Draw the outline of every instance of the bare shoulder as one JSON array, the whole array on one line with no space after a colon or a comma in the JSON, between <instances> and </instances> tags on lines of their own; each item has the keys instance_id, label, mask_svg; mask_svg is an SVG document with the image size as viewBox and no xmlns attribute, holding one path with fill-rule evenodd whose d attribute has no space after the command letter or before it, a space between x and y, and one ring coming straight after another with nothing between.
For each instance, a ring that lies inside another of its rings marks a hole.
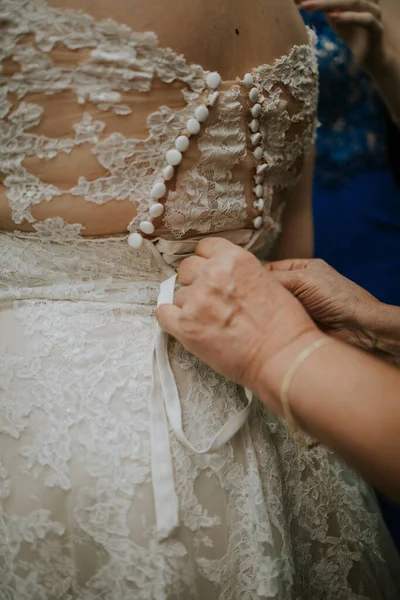
<instances>
[{"instance_id":1,"label":"bare shoulder","mask_svg":"<svg viewBox=\"0 0 400 600\"><path fill-rule=\"evenodd\" d=\"M176 32L175 43L190 60L196 62L209 69L218 69L225 78L233 78L245 71L261 64L267 63L289 52L294 45L308 43L308 38L304 25L293 0L217 0L174 0L175 9L179 12L190 4L192 8L190 18L185 21L186 32ZM175 27L172 22L170 31Z\"/></svg>"},{"instance_id":2,"label":"bare shoulder","mask_svg":"<svg viewBox=\"0 0 400 600\"><path fill-rule=\"evenodd\" d=\"M207 69L220 71L224 78L232 79L253 67L272 61L276 58L288 53L294 45L307 43L308 39L303 23L293 0L169 0L167 9L164 0L76 0L47 0L48 4L58 8L67 8L83 10L97 19L112 18L131 27L137 31L154 31L158 36L162 46L170 47L185 56L188 61L200 64Z\"/></svg>"}]
</instances>

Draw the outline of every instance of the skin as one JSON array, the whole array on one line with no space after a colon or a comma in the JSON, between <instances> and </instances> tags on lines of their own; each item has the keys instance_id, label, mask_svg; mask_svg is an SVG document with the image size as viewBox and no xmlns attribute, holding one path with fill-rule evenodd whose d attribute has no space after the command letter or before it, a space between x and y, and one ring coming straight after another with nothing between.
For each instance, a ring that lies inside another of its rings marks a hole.
<instances>
[{"instance_id":1,"label":"skin","mask_svg":"<svg viewBox=\"0 0 400 600\"><path fill-rule=\"evenodd\" d=\"M396 0L294 0L298 6L309 12L324 11L328 21L341 39L349 46L357 64L369 72L379 92L392 115L394 122L400 123L400 40L398 34L400 23L400 3Z\"/></svg>"},{"instance_id":2,"label":"skin","mask_svg":"<svg viewBox=\"0 0 400 600\"><path fill-rule=\"evenodd\" d=\"M179 278L184 287L177 292L173 305L163 305L157 311L157 317L162 328L181 342L184 347L229 379L252 390L266 406L282 415L280 392L285 374L302 351L318 340L326 337L307 313L301 304L280 282L271 270L264 267L254 256L224 240L214 238L201 241L195 255L182 263L179 270ZM398 398L400 375L395 369L347 345L336 341L318 349L301 364L292 381L289 396L292 411L300 426L316 439L330 447L385 493L400 501L400 405Z\"/></svg>"},{"instance_id":3,"label":"skin","mask_svg":"<svg viewBox=\"0 0 400 600\"><path fill-rule=\"evenodd\" d=\"M294 45L308 43L308 38L300 16L292 0L250 0L244 4L241 0L175 0L169 3L166 11L165 1L121 0L46 0L54 8L81 10L99 20L110 18L127 25L139 32L153 31L158 35L160 44L183 54L188 62L200 64L206 69L219 71L225 82L221 89L229 87L235 79L257 66L268 63L289 52ZM145 139L147 134L146 118L164 104L176 108L183 108L182 85L175 83L166 85L155 79L150 94L122 94L122 102L132 107L132 115L120 117L102 111L90 103L79 107L73 94L67 92L53 96L38 94L23 100L36 103L43 107L46 117L34 131L51 137L70 136L73 132L73 126L86 111L107 124L103 137L117 130L128 137ZM84 235L97 236L124 233L128 224L136 214L136 206L133 200L110 201L100 206L65 193L49 202L44 202L32 208L33 216L40 220L60 215L66 222L81 223L85 226ZM74 149L69 155L60 155L46 162L35 157L25 159L24 164L29 171L45 182L67 190L82 176L91 180L107 175L93 154L88 144ZM311 256L312 248L310 197L312 165L306 164L300 183L286 194L287 213L303 211L308 216L285 230L286 239L301 240L296 249L295 256ZM15 229L5 190L2 186L0 172L0 229ZM252 224L253 197L251 176L253 165L243 164L234 175L244 181L249 191L249 228ZM56 61L78 63L90 50L69 51L58 46L54 52ZM179 168L176 185L197 157L196 148L190 148ZM171 236L163 227L161 220L156 223L156 235ZM17 227L24 230L33 229L26 221ZM293 255L289 250L287 254L278 254L278 258ZM12 62L6 68L16 69Z\"/></svg>"},{"instance_id":4,"label":"skin","mask_svg":"<svg viewBox=\"0 0 400 600\"><path fill-rule=\"evenodd\" d=\"M390 363L400 364L400 307L384 304L358 285L338 273L321 259L311 260L288 260L270 263L266 267L286 289L297 298L321 330L329 335L361 349L371 352Z\"/></svg>"}]
</instances>

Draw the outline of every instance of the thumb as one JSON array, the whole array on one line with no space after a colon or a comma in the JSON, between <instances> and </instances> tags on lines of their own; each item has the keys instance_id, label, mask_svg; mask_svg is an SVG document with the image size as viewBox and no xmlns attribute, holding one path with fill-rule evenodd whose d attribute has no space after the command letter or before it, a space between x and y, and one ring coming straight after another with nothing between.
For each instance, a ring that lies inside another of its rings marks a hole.
<instances>
[{"instance_id":1,"label":"thumb","mask_svg":"<svg viewBox=\"0 0 400 600\"><path fill-rule=\"evenodd\" d=\"M301 285L303 281L303 271L301 270L288 271L280 270L276 270L271 273L274 278L284 287L295 296L300 292Z\"/></svg>"},{"instance_id":2,"label":"thumb","mask_svg":"<svg viewBox=\"0 0 400 600\"><path fill-rule=\"evenodd\" d=\"M312 262L313 259L300 258L302 259L288 259L277 261L273 261L266 264L266 268L270 271L287 271L304 270L308 268Z\"/></svg>"},{"instance_id":3,"label":"thumb","mask_svg":"<svg viewBox=\"0 0 400 600\"><path fill-rule=\"evenodd\" d=\"M266 267L271 273L277 281L278 281L289 291L296 296L300 293L300 289L304 280L304 274L306 270L312 263L312 259L288 259L284 260L272 262L266 265Z\"/></svg>"}]
</instances>

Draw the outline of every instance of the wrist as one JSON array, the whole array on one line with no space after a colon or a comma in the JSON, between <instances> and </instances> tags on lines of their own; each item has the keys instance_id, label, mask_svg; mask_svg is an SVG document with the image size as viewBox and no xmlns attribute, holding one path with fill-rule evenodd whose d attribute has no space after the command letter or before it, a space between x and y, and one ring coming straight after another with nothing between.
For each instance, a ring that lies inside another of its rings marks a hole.
<instances>
[{"instance_id":1,"label":"wrist","mask_svg":"<svg viewBox=\"0 0 400 600\"><path fill-rule=\"evenodd\" d=\"M363 290L363 295L358 300L354 299L352 316L348 323L349 330L353 332L352 339L346 340L351 344L358 347L363 350L369 351L373 350L376 344L376 328L379 321L379 317L381 310L382 303L368 293Z\"/></svg>"},{"instance_id":2,"label":"wrist","mask_svg":"<svg viewBox=\"0 0 400 600\"><path fill-rule=\"evenodd\" d=\"M279 414L283 416L283 408L281 404L281 391L284 378L290 367L302 351L315 342L323 338L328 338L315 326L311 325L299 334L288 344L262 365L262 367L259 371L252 387L253 391L260 399L265 404Z\"/></svg>"}]
</instances>

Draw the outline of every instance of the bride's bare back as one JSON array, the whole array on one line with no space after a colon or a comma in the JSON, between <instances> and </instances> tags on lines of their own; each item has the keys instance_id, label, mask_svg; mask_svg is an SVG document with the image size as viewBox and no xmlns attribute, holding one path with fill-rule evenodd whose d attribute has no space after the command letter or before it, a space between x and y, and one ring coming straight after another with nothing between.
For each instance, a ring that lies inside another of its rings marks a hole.
<instances>
[{"instance_id":1,"label":"bride's bare back","mask_svg":"<svg viewBox=\"0 0 400 600\"><path fill-rule=\"evenodd\" d=\"M92 138L46 154L20 150L21 165L34 183L36 179L47 187L40 194L33 184L31 191L20 189L29 182L20 180L18 191L12 190L16 178L6 177L0 189L0 228L32 230L36 221L60 217L67 223L83 224L82 235L104 235L125 232L137 214L142 196L135 197L136 182L133 177L131 188L127 176L118 193L113 185L99 201L87 187L92 182L109 180L116 172L93 148L93 141L109 140L111 135L123 135L126 140L146 140L149 135L148 117L165 105L173 111L184 111L186 103L181 91L188 86L177 78L169 83L155 72L149 90L144 93L133 88L119 89L114 84L113 93L119 95L120 110L105 110L107 103L89 94L83 99L77 98L76 90L65 87L58 93L46 89L46 80L27 87L22 96L17 85L10 85L8 99L13 109L18 109L20 99L24 104L35 105L40 113L25 131L40 139L63 140L76 136L77 125L89 118L95 123ZM199 0L175 0L166 7L163 0L144 2L140 0L82 0L49 0L48 6L57 9L81 10L98 23L110 18L136 32L156 32L160 48L171 48L175 53L183 55L187 65L198 64L207 71L219 71L224 81L220 91L231 89L232 81L260 65L273 62L276 58L289 53L295 44L308 44L307 35L294 6L290 0L249 1L245 3L239 0L218 2ZM76 69L84 63L88 65L96 38L94 33L86 31L81 34L87 37L87 44L65 45L60 40L45 52L53 68ZM251 173L255 165L251 151L235 168L234 179L243 181L248 211L245 226L250 227L258 213L253 208L252 182ZM176 191L187 171L200 160L197 144L191 144L174 180L168 184L169 191ZM14 54L3 59L4 72L11 78L26 68ZM172 226L160 218L155 223L157 232L167 236ZM116 58L109 66L111 79L112 70L127 66ZM18 40L19 45L32 44L31 34ZM217 123L217 116L212 114L208 124ZM242 89L239 101L246 102L246 96ZM0 164L0 172L10 175ZM157 169L156 161L147 168ZM28 192L37 196L30 201ZM80 182L86 182L86 194ZM243 129L248 127L243 116ZM85 85L91 86L88 78Z\"/></svg>"},{"instance_id":2,"label":"bride's bare back","mask_svg":"<svg viewBox=\"0 0 400 600\"><path fill-rule=\"evenodd\" d=\"M307 43L307 36L297 9L291 0L217 0L173 0L166 5L165 0L115 0L51 0L47 3L56 8L69 8L86 12L98 20L111 18L130 27L137 32L155 31L162 47L170 47L175 51L184 55L188 62L198 64L211 71L218 70L225 80L232 80L258 65L273 61L277 57L288 53L294 44Z\"/></svg>"}]
</instances>

